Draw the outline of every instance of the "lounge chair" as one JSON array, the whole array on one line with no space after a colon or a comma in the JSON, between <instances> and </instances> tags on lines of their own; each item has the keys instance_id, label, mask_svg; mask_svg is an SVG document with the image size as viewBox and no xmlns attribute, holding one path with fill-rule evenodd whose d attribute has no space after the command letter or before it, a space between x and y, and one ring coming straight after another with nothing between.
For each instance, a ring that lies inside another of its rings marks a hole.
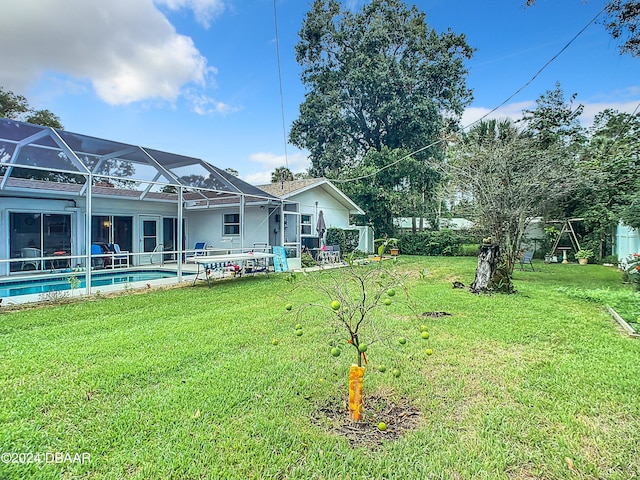
<instances>
[{"instance_id":1,"label":"lounge chair","mask_svg":"<svg viewBox=\"0 0 640 480\"><path fill-rule=\"evenodd\" d=\"M113 269L116 265L129 267L129 251L122 251L119 244L115 243L110 245L109 246L112 253L111 256L111 265Z\"/></svg>"},{"instance_id":2,"label":"lounge chair","mask_svg":"<svg viewBox=\"0 0 640 480\"><path fill-rule=\"evenodd\" d=\"M532 260L534 253L533 251L529 251L524 253L522 258L520 262L520 268L523 272L524 270L524 265L528 263L531 267L531 271L535 271L532 263Z\"/></svg>"}]
</instances>

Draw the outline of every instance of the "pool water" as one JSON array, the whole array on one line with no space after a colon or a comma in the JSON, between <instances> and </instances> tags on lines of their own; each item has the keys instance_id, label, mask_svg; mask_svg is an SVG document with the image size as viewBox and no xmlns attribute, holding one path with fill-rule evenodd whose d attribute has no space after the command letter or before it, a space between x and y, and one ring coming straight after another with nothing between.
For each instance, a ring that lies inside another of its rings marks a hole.
<instances>
[{"instance_id":1,"label":"pool water","mask_svg":"<svg viewBox=\"0 0 640 480\"><path fill-rule=\"evenodd\" d=\"M24 295L39 294L55 291L71 290L71 286L68 279L71 275L67 276L61 277L46 277L35 279L0 282L0 298ZM96 273L92 273L92 288L104 286L150 281L169 278L177 278L177 272L157 270L139 270L131 272L118 272ZM76 273L75 275L79 281L77 289L84 289L86 285L85 275Z\"/></svg>"}]
</instances>

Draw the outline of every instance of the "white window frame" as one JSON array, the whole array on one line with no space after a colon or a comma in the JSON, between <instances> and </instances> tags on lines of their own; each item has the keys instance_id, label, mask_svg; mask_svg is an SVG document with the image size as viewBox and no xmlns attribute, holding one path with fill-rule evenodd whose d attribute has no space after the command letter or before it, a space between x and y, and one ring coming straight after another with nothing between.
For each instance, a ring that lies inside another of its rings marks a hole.
<instances>
[{"instance_id":1,"label":"white window frame","mask_svg":"<svg viewBox=\"0 0 640 480\"><path fill-rule=\"evenodd\" d=\"M312 236L313 234L313 229L312 231L313 223L313 215L309 214L301 214L300 219L301 236ZM308 223L305 222L305 217L308 217ZM308 233L305 232L305 227L308 227Z\"/></svg>"},{"instance_id":2,"label":"white window frame","mask_svg":"<svg viewBox=\"0 0 640 480\"><path fill-rule=\"evenodd\" d=\"M230 213L228 214L223 214L223 236L240 236L240 213ZM237 227L233 230L237 230L237 233L232 233L228 231L228 227ZM233 221L227 221L227 217L235 217ZM237 218L237 221L234 220Z\"/></svg>"}]
</instances>

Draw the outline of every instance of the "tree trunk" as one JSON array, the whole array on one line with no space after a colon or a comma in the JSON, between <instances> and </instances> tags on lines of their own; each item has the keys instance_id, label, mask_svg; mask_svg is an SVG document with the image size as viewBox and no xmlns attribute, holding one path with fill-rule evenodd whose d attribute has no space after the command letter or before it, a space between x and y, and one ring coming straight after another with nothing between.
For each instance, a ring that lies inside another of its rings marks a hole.
<instances>
[{"instance_id":1,"label":"tree trunk","mask_svg":"<svg viewBox=\"0 0 640 480\"><path fill-rule=\"evenodd\" d=\"M363 386L363 380L365 368L357 365L352 365L350 368L349 395L349 404L350 418L355 421L359 421L362 420L362 402L363 396L362 392Z\"/></svg>"},{"instance_id":2,"label":"tree trunk","mask_svg":"<svg viewBox=\"0 0 640 480\"><path fill-rule=\"evenodd\" d=\"M499 253L499 245L481 245L478 257L478 263L474 281L470 287L471 292L477 293L489 290L495 270L497 265Z\"/></svg>"},{"instance_id":3,"label":"tree trunk","mask_svg":"<svg viewBox=\"0 0 640 480\"><path fill-rule=\"evenodd\" d=\"M482 245L479 252L478 261L474 282L470 286L471 293L477 293L489 291L497 291L505 293L513 293L513 289L510 272L506 264L500 261L500 250L498 245Z\"/></svg>"}]
</instances>

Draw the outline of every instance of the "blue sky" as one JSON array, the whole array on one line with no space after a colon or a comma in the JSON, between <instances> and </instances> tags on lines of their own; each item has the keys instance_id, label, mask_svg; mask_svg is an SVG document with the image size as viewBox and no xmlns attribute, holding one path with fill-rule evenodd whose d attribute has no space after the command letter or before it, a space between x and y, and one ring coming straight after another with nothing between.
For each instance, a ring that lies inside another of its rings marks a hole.
<instances>
[{"instance_id":1,"label":"blue sky","mask_svg":"<svg viewBox=\"0 0 640 480\"><path fill-rule=\"evenodd\" d=\"M0 8L4 20L0 35L0 86L26 96L33 107L49 109L59 116L67 130L201 158L219 167L237 169L243 179L255 184L268 183L271 171L285 163L285 149L276 50L273 0L32 0L7 0ZM421 0L414 3L427 14L427 23L440 33L449 29L466 35L469 44L478 50L468 64L468 84L474 91L474 100L462 119L466 125L503 102L527 82L583 28L604 7L604 0L538 0L533 7L525 8L525 0ZM559 81L566 95L578 93L577 101L585 105L584 124L589 125L596 113L608 107L632 113L640 101L640 59L620 55L617 44L599 21L588 27L549 67L493 116L518 117L523 108L535 108L535 100ZM297 36L309 3L305 0L276 0L277 8L285 124L287 132L305 95L294 53ZM288 144L286 164L294 171L303 171L308 165L305 153ZM359 9L365 0L344 0L348 8Z\"/></svg>"}]
</instances>

